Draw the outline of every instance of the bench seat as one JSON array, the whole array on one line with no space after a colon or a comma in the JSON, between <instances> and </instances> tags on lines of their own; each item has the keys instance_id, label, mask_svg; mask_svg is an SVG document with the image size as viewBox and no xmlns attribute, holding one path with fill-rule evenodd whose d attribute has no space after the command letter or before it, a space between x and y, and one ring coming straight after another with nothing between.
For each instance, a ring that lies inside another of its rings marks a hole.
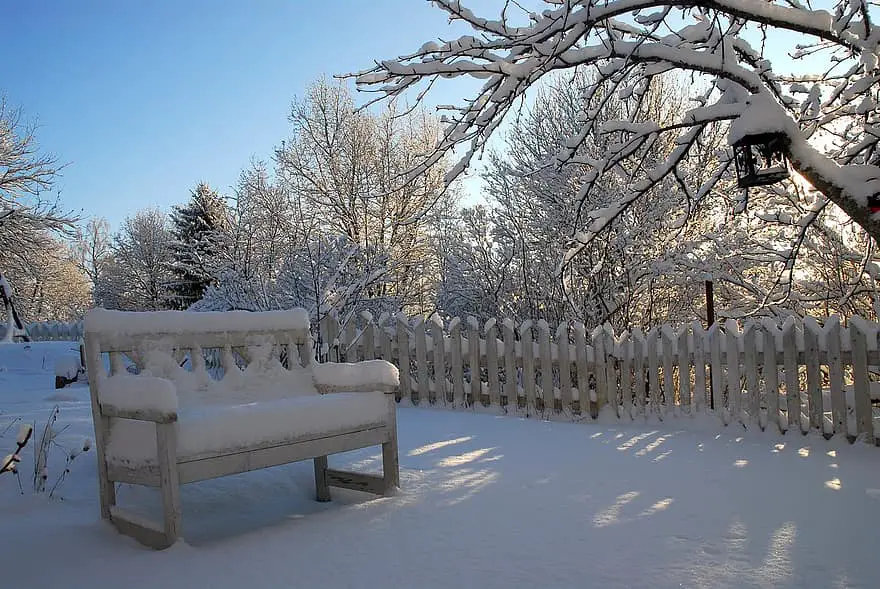
<instances>
[{"instance_id":1,"label":"bench seat","mask_svg":"<svg viewBox=\"0 0 880 589\"><path fill-rule=\"evenodd\" d=\"M263 447L308 438L326 432L341 432L362 430L387 423L388 408L386 395L380 392L358 392L296 397L238 404L185 408L179 410L176 425L178 463L200 458L220 456L255 447ZM119 419L110 428L104 459L110 464L132 468L157 463L156 428L151 422Z\"/></svg>"}]
</instances>

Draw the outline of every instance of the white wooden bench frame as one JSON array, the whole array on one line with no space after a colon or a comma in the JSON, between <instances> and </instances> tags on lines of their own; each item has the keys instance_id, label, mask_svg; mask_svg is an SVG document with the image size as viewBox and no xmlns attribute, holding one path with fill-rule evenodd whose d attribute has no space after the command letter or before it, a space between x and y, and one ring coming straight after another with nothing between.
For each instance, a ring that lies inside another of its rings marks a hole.
<instances>
[{"instance_id":1,"label":"white wooden bench frame","mask_svg":"<svg viewBox=\"0 0 880 589\"><path fill-rule=\"evenodd\" d=\"M313 458L317 501L331 501L330 486L388 495L399 486L399 471L395 396L392 390L384 390L388 408L385 424L358 430L330 431L294 439L281 444L263 444L230 452L217 452L181 459L177 456L176 431L177 414L146 410L124 411L100 401L104 369L101 353L110 353L112 375L124 370L122 353L136 358L136 348L146 337L142 333L135 337L85 331L85 356L89 378L97 454L101 516L112 523L119 531L154 549L168 548L179 538L181 521L180 485ZM312 356L311 339L307 330L295 331L259 331L243 333L211 332L176 335L151 333L146 338L173 342L179 354L211 348L232 348L240 350L250 342L270 340L297 352L303 367L309 366ZM115 417L155 423L158 463L135 468L106 463L105 453L110 427L110 419ZM163 505L163 523L154 522L117 506L115 483L130 483L160 488ZM382 445L383 475L374 475L328 469L327 455L375 445Z\"/></svg>"}]
</instances>

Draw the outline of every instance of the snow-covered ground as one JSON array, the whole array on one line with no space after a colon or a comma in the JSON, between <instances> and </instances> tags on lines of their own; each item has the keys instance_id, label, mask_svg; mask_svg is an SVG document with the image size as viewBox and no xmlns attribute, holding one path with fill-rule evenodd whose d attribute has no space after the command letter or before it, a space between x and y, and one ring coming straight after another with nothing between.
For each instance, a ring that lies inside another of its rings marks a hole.
<instances>
[{"instance_id":1,"label":"snow-covered ground","mask_svg":"<svg viewBox=\"0 0 880 589\"><path fill-rule=\"evenodd\" d=\"M401 408L399 414L403 489L392 499L335 489L331 504L313 502L312 464L307 462L185 486L183 492L184 542L164 552L153 552L120 535L98 519L95 451L80 456L54 499L31 491L32 448L29 444L20 466L24 496L13 475L0 475L0 587L166 587L414 587L543 587L722 588L726 587L871 588L880 586L880 449L817 437L710 429L679 419L657 426L555 423L440 410ZM73 448L92 435L87 386L78 385L54 392L54 359L75 349L71 343L0 346L0 432L14 416L36 422L38 435L54 405L60 405L58 442ZM119 492L120 503L153 512L159 505L152 491L126 485ZM379 469L378 451L365 450L331 458L331 462ZM0 456L14 449L15 426L0 437ZM53 483L64 455L55 449L48 479Z\"/></svg>"}]
</instances>

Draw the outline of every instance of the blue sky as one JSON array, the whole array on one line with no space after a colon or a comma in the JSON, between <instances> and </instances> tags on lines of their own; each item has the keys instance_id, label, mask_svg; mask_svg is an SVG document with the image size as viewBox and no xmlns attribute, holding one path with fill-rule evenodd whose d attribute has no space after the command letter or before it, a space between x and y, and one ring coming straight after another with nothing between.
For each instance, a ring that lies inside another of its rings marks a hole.
<instances>
[{"instance_id":1,"label":"blue sky","mask_svg":"<svg viewBox=\"0 0 880 589\"><path fill-rule=\"evenodd\" d=\"M259 0L202 0L134 2L114 0L29 0L4 6L0 50L5 62L0 71L0 90L12 104L23 107L26 118L39 124L37 136L42 149L69 163L56 185L64 206L84 214L105 216L115 228L126 215L147 206L166 208L185 201L191 188L204 179L226 194L252 157L269 158L272 148L288 135L287 113L291 100L322 74L331 75L367 68L373 61L413 51L429 38L458 36L465 29L449 27L444 14L423 0ZM432 103L454 102L471 86L445 83L431 94ZM471 2L477 8L498 5L490 0Z\"/></svg>"}]
</instances>

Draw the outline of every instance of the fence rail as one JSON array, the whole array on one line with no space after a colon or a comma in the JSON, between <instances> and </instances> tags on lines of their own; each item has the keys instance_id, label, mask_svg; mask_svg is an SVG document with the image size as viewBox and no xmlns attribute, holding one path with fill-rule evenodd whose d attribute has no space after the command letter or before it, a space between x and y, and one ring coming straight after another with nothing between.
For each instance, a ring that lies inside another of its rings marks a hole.
<instances>
[{"instance_id":1,"label":"fence rail","mask_svg":"<svg viewBox=\"0 0 880 589\"><path fill-rule=\"evenodd\" d=\"M387 359L399 365L402 395L414 404L424 403L466 408L499 408L505 412L547 418L596 418L601 414L624 420L695 415L710 412L728 424L822 433L827 439L837 434L874 443L880 439L880 412L873 407L880 398L880 382L873 382L880 369L879 325L854 316L844 323L835 315L820 323L813 318L789 319L780 325L770 319L740 323L730 320L706 330L698 322L677 327L666 325L644 332L638 329L617 334L607 325L588 332L581 323L563 324L553 329L545 322L488 321L481 327L474 318L444 322L436 315L427 321L400 316L375 320L367 313L342 325L332 316L321 320L318 352L325 360L350 361L377 358Z\"/></svg>"},{"instance_id":2,"label":"fence rail","mask_svg":"<svg viewBox=\"0 0 880 589\"><path fill-rule=\"evenodd\" d=\"M32 341L77 341L83 336L83 329L82 322L68 322L46 321L44 322L33 322L26 325L28 335ZM0 340L5 336L7 325L3 324L0 327Z\"/></svg>"}]
</instances>

